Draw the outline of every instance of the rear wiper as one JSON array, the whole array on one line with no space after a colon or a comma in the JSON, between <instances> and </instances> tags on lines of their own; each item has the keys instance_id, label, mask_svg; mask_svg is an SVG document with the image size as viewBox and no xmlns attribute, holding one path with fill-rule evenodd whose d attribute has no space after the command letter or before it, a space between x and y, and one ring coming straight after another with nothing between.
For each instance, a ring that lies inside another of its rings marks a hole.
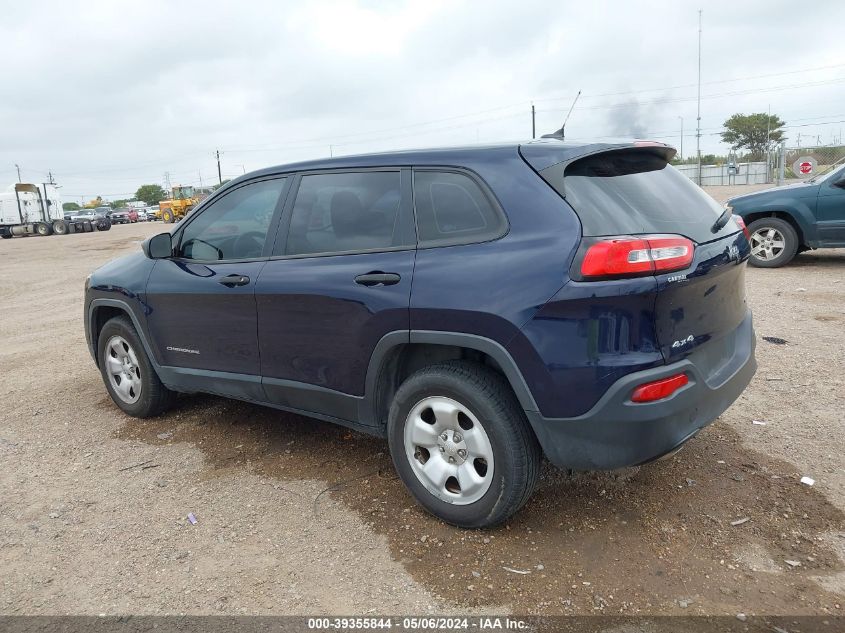
<instances>
[{"instance_id":1,"label":"rear wiper","mask_svg":"<svg viewBox=\"0 0 845 633\"><path fill-rule=\"evenodd\" d=\"M730 218L732 214L732 209L725 209L722 213L718 218L711 228L711 232L715 234L725 226Z\"/></svg>"}]
</instances>

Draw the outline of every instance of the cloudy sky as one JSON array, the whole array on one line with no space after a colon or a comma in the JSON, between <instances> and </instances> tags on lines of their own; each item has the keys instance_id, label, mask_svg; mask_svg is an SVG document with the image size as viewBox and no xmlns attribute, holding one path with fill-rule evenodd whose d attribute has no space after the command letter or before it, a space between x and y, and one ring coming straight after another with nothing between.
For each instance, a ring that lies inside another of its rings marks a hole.
<instances>
[{"instance_id":1,"label":"cloudy sky","mask_svg":"<svg viewBox=\"0 0 845 633\"><path fill-rule=\"evenodd\" d=\"M678 145L683 116L685 155L695 151L698 7L703 5L702 152L725 151L717 135L723 121L734 112L774 112L787 121L790 144L832 143L845 130L845 56L841 53L845 3L834 0L806 4L760 0L691 2L678 0L630 2L499 1L308 1L175 2L102 0L37 2L0 0L0 68L0 188L15 182L18 163L24 181L43 181L51 170L67 202L101 195L108 199L129 198L141 183L162 182L167 171L173 184L216 183L215 149L221 149L223 178L261 167L302 159L412 147L483 143L531 138L531 102L536 106L538 135L557 129L579 89L583 91L567 127L567 138L580 139L625 135L660 139Z\"/></svg>"}]
</instances>

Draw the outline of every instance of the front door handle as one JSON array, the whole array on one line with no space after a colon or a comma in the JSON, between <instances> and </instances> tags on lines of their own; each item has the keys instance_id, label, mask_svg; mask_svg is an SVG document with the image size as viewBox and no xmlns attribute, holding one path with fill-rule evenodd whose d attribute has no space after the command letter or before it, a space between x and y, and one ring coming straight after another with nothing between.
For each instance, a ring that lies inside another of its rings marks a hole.
<instances>
[{"instance_id":1,"label":"front door handle","mask_svg":"<svg viewBox=\"0 0 845 633\"><path fill-rule=\"evenodd\" d=\"M400 275L395 273L386 273L379 271L374 271L366 274L359 275L353 280L358 284L370 287L380 285L388 286L397 284L401 279Z\"/></svg>"},{"instance_id":2,"label":"front door handle","mask_svg":"<svg viewBox=\"0 0 845 633\"><path fill-rule=\"evenodd\" d=\"M243 286L249 284L250 280L249 276L234 274L232 274L222 278L219 283L225 286L232 288L238 286Z\"/></svg>"}]
</instances>

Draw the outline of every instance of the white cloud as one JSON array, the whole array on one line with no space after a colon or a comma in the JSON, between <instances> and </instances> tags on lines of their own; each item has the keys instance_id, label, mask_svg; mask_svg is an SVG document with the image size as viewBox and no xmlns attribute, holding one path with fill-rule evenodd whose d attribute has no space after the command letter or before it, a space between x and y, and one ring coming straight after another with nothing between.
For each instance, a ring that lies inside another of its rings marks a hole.
<instances>
[{"instance_id":1,"label":"white cloud","mask_svg":"<svg viewBox=\"0 0 845 633\"><path fill-rule=\"evenodd\" d=\"M140 2L87 1L58 3L4 3L0 35L0 59L6 61L0 91L0 187L14 179L17 162L28 180L40 180L51 169L69 197L73 195L124 197L144 182L159 181L166 170L176 182L210 181L217 175L212 152L220 147L226 176L272 164L336 153L352 153L411 147L524 139L530 135L530 102L538 108L538 133L557 130L578 89L584 92L566 130L575 139L637 132L677 143L683 116L686 154L694 149L697 5L669 0L645 2L542 2L538 0L469 2L277 2L221 3L148 1ZM779 11L766 1L738 3L721 0L704 6L702 148L707 152L721 150L717 134L721 122L736 111L773 111L796 125L829 114L845 120L845 66L765 77L759 76L841 63L838 44L845 4L830 2L809 12L787 4ZM816 126L792 129L789 135L819 135L827 143L840 126ZM812 82L826 82L783 90L768 89Z\"/></svg>"}]
</instances>

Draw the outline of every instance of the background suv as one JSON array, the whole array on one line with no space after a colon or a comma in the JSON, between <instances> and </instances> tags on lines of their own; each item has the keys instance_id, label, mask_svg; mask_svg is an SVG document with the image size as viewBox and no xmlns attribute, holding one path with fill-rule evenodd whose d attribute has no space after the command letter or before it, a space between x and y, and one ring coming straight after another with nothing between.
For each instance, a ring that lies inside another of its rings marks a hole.
<instances>
[{"instance_id":1,"label":"background suv","mask_svg":"<svg viewBox=\"0 0 845 633\"><path fill-rule=\"evenodd\" d=\"M728 206L748 224L752 249L750 263L755 266L771 268L785 265L798 253L809 249L845 247L845 164L827 173L793 185L778 187L736 197L728 201Z\"/></svg>"},{"instance_id":2,"label":"background suv","mask_svg":"<svg viewBox=\"0 0 845 633\"><path fill-rule=\"evenodd\" d=\"M85 334L112 400L128 414L144 418L164 411L178 392L209 392L305 414L386 437L399 475L422 506L450 523L470 527L493 525L515 512L532 494L542 454L560 467L603 470L647 462L676 449L734 402L754 374L754 334L745 298L744 271L750 248L741 224L668 164L675 150L658 143L571 144L551 139L527 144L345 157L276 167L249 174L224 186L174 229L146 240L142 252L116 260L93 272L85 288Z\"/></svg>"}]
</instances>

